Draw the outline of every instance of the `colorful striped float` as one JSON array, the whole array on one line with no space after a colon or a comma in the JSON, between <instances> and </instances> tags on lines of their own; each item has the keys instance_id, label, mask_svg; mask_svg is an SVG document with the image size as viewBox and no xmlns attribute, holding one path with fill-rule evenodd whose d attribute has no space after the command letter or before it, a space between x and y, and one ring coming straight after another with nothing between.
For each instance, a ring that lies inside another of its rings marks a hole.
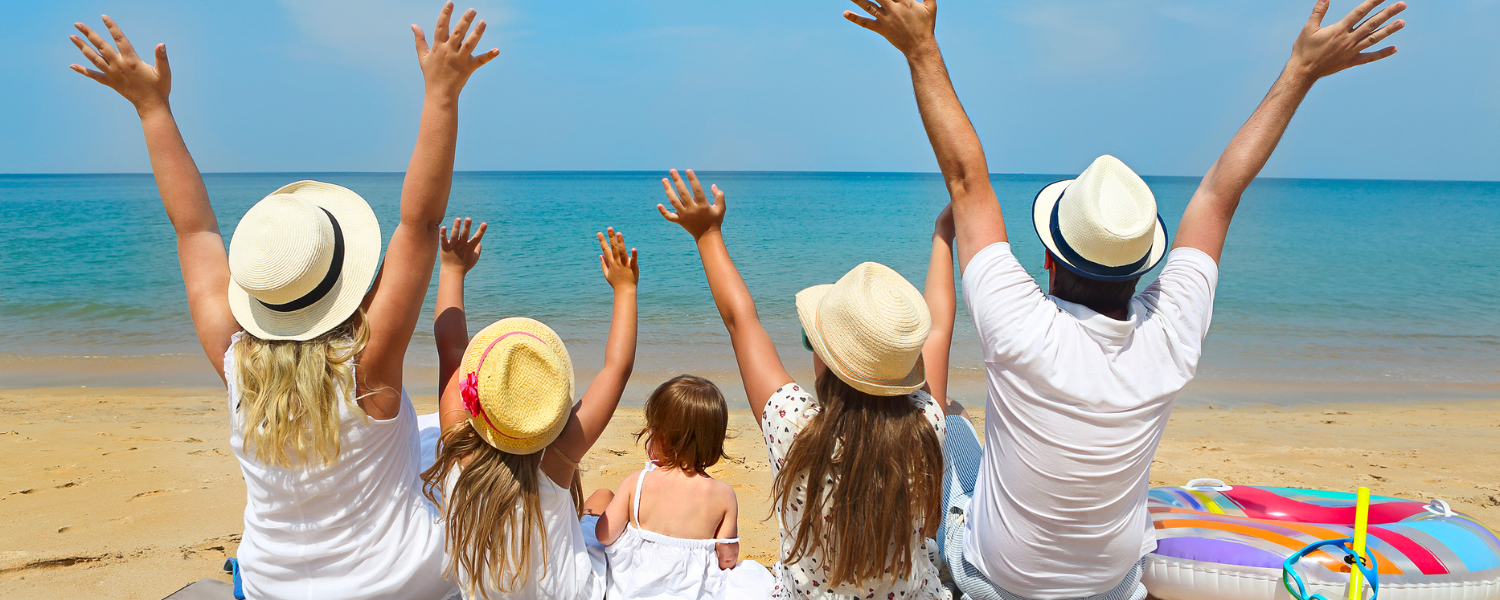
<instances>
[{"instance_id":1,"label":"colorful striped float","mask_svg":"<svg viewBox=\"0 0 1500 600\"><path fill-rule=\"evenodd\" d=\"M1143 581L1152 595L1161 600L1195 600L1205 598L1232 600L1263 600L1291 598L1281 581L1283 560L1310 544L1323 540L1353 537L1356 494L1301 489L1226 485L1214 480L1196 480L1187 486L1150 489L1149 503L1159 544L1155 553L1149 555ZM1493 531L1468 516L1452 512L1441 499L1428 504L1378 495L1370 499L1368 547L1377 564L1380 598L1388 600L1467 600L1500 599L1500 540ZM1333 548L1310 553L1297 568L1311 591L1330 597L1343 597L1351 574L1346 552Z\"/></svg>"}]
</instances>

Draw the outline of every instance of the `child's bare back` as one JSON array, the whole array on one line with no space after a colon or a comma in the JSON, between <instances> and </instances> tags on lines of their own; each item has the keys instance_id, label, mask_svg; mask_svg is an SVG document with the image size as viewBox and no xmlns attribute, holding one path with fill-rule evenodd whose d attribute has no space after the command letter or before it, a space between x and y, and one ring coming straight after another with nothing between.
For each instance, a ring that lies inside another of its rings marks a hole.
<instances>
[{"instance_id":1,"label":"child's bare back","mask_svg":"<svg viewBox=\"0 0 1500 600\"><path fill-rule=\"evenodd\" d=\"M679 578L676 571L654 559L643 561L615 543L630 537L623 547L638 548L640 541L696 550L677 558L681 561L717 564L720 570L731 569L738 563L737 500L732 487L707 475L706 470L723 458L728 416L727 406L718 388L706 379L685 374L660 385L646 402L646 427L636 434L645 439L646 452L651 461L645 469L627 475L614 494L602 489L585 505L585 512L599 516L596 528L598 542L609 548L612 569L622 572L636 570L631 576L619 578L624 583L637 579L643 582L662 577ZM695 567L682 572L702 572Z\"/></svg>"},{"instance_id":2,"label":"child's bare back","mask_svg":"<svg viewBox=\"0 0 1500 600\"><path fill-rule=\"evenodd\" d=\"M701 473L686 473L678 469L657 469L650 470L641 486L641 497L638 514L633 515L640 528L667 536L688 539L725 539L736 537L737 500L733 488L728 484ZM627 490L626 506L635 505L634 492L638 479L647 471L638 471L628 476L620 488Z\"/></svg>"}]
</instances>

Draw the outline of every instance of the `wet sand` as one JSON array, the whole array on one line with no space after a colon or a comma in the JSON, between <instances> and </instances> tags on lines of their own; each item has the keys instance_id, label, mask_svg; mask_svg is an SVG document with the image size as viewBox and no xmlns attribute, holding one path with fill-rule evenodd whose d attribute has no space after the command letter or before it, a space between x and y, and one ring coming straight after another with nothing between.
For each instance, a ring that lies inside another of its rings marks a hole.
<instances>
[{"instance_id":1,"label":"wet sand","mask_svg":"<svg viewBox=\"0 0 1500 600\"><path fill-rule=\"evenodd\" d=\"M0 390L0 548L0 598L161 598L190 582L206 577L225 578L219 567L239 546L245 489L229 447L223 391L207 388L37 388ZM1493 526L1500 524L1500 400L1392 404L1328 404L1291 406L1181 407L1176 411L1153 468L1152 485L1179 485L1196 477L1214 477L1233 483L1348 489L1364 484L1379 494L1423 500L1439 498ZM770 473L755 423L746 409L731 415L730 460L715 467L712 474L734 485L740 497L742 557L772 563L776 550L775 530L768 516ZM583 463L586 493L600 487L615 488L626 474L640 468L645 456L630 434L641 426L641 410L623 407L603 438ZM417 398L419 414L436 410L432 397Z\"/></svg>"}]
</instances>

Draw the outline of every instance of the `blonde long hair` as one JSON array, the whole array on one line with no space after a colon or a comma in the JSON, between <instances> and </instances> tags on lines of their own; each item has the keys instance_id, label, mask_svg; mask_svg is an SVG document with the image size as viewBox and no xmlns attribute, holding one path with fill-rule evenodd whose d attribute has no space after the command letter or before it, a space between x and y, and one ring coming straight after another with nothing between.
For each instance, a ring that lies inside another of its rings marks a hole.
<instances>
[{"instance_id":1,"label":"blonde long hair","mask_svg":"<svg viewBox=\"0 0 1500 600\"><path fill-rule=\"evenodd\" d=\"M235 369L238 375L239 403L237 407L246 447L259 462L284 468L297 468L316 460L326 465L335 461L340 453L340 403L348 403L356 408L355 362L369 340L369 330L362 309L337 327L313 339L304 341L264 340L247 334L234 347Z\"/></svg>"},{"instance_id":2,"label":"blonde long hair","mask_svg":"<svg viewBox=\"0 0 1500 600\"><path fill-rule=\"evenodd\" d=\"M468 574L467 596L489 599L487 582L493 582L502 593L511 594L526 588L531 574L531 548L541 550L542 577L546 577L548 545L540 501L542 478L541 464L545 451L524 455L511 454L491 446L478 435L469 421L465 420L442 433L436 463L422 474L425 496L442 508L446 529L446 549L450 559L443 575L452 580L461 572ZM579 472L575 467L570 490L577 513L574 518L581 518L582 490ZM455 470L457 479L445 498L443 493L446 481Z\"/></svg>"},{"instance_id":3,"label":"blonde long hair","mask_svg":"<svg viewBox=\"0 0 1500 600\"><path fill-rule=\"evenodd\" d=\"M941 446L933 426L907 396L874 396L854 389L827 370L816 380L820 411L795 438L773 485L773 505L780 509L784 528L792 535L793 547L784 562L793 563L815 553L821 553L830 586L882 580L897 581L911 577L914 535L932 536L940 519L942 461ZM799 500L806 504L793 510Z\"/></svg>"}]
</instances>

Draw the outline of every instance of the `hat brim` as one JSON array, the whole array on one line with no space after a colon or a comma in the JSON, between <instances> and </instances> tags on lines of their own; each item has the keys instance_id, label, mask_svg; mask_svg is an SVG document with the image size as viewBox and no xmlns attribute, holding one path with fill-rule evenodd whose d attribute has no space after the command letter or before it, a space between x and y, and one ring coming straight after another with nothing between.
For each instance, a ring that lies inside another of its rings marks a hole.
<instances>
[{"instance_id":1,"label":"hat brim","mask_svg":"<svg viewBox=\"0 0 1500 600\"><path fill-rule=\"evenodd\" d=\"M1058 244L1052 234L1052 217L1054 209L1069 185L1073 183L1075 179L1068 179L1050 184L1042 189L1035 198L1033 208L1033 223L1036 233L1054 260L1070 271L1084 278L1102 281L1116 282L1137 279L1155 267L1166 254L1168 246L1165 224L1158 213L1157 217L1158 223L1147 259L1141 268L1131 273L1123 275L1110 275L1093 272L1086 266L1075 264L1067 260L1058 249Z\"/></svg>"},{"instance_id":2,"label":"hat brim","mask_svg":"<svg viewBox=\"0 0 1500 600\"><path fill-rule=\"evenodd\" d=\"M231 280L228 289L230 308L238 323L247 333L260 339L303 341L317 337L343 323L360 307L378 269L382 239L377 217L367 202L356 193L340 186L316 181L299 181L282 187L272 194L292 194L326 210L337 220L345 242L345 258L341 272L333 288L321 299L304 308L287 312L280 312L268 308Z\"/></svg>"},{"instance_id":3,"label":"hat brim","mask_svg":"<svg viewBox=\"0 0 1500 600\"><path fill-rule=\"evenodd\" d=\"M818 312L824 298L833 287L832 283L808 287L800 292L795 297L799 319L806 337L814 352L830 371L847 384L864 393L879 396L896 396L910 394L920 390L926 383L924 362L920 353L911 372L899 383L892 385L883 385L862 381L849 377L833 366L837 361L831 361L829 353L818 325Z\"/></svg>"}]
</instances>

